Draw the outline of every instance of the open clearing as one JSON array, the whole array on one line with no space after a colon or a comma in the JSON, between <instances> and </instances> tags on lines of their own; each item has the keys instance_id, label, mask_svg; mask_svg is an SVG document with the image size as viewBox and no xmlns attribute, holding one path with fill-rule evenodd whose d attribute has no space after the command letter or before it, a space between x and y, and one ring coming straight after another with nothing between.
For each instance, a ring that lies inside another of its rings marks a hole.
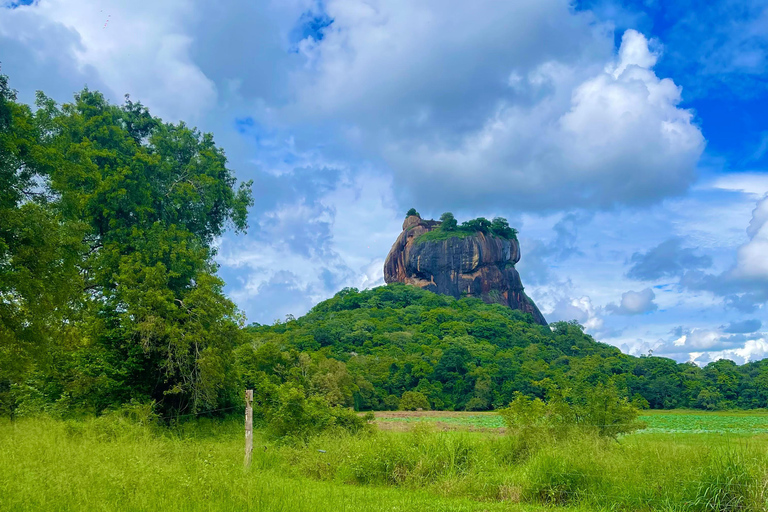
<instances>
[{"instance_id":1,"label":"open clearing","mask_svg":"<svg viewBox=\"0 0 768 512\"><path fill-rule=\"evenodd\" d=\"M639 417L648 426L637 434L724 434L747 435L768 434L768 411L719 411L715 412L680 410L678 411L644 411ZM504 420L494 412L412 411L382 411L376 413L376 422L380 429L385 430L402 431L409 430L413 424L423 422L431 423L439 430L460 430L493 432L504 433Z\"/></svg>"}]
</instances>

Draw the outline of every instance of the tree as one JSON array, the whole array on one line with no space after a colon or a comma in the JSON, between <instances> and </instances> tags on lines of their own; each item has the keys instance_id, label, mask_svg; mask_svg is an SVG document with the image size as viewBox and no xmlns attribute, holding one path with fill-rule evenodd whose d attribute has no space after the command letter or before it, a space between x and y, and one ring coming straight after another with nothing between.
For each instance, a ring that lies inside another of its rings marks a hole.
<instances>
[{"instance_id":1,"label":"tree","mask_svg":"<svg viewBox=\"0 0 768 512\"><path fill-rule=\"evenodd\" d=\"M167 411L197 411L215 407L225 400L230 352L239 339L242 319L234 304L223 295L223 283L216 275L213 241L229 226L245 231L247 208L252 202L249 182L236 186L234 174L227 168L223 151L215 146L212 136L187 127L184 123L171 124L152 117L145 107L126 98L124 106L110 105L101 94L84 89L72 103L60 107L41 94L34 119L24 108L16 108L34 144L14 144L21 163L12 163L1 179L15 179L17 191L31 187L37 193L35 176L45 176L43 197L34 202L46 206L47 224L41 220L39 225L61 227L51 239L56 251L77 255L69 260L57 254L48 258L77 278L78 299L83 303L65 323L82 326L81 348L70 356L77 367L60 387L71 390L84 407L97 410L134 399L156 401ZM25 276L26 283L45 282L46 273ZM20 213L34 201L24 200L16 209ZM57 312L61 309L45 303L44 310ZM19 299L17 310L25 311ZM69 251L68 239L76 246ZM36 246L30 241L27 250Z\"/></svg>"},{"instance_id":2,"label":"tree","mask_svg":"<svg viewBox=\"0 0 768 512\"><path fill-rule=\"evenodd\" d=\"M430 410L429 400L421 393L417 391L405 391L402 396L399 403L399 409L408 411L423 410Z\"/></svg>"},{"instance_id":3,"label":"tree","mask_svg":"<svg viewBox=\"0 0 768 512\"><path fill-rule=\"evenodd\" d=\"M34 116L28 106L16 103L15 91L9 88L7 76L0 75L0 337L0 408L8 412L13 409L10 393L11 385L16 382L36 364L41 365L49 361L53 342L63 343L75 337L77 328L72 321L81 307L82 281L76 265L83 253L82 239L85 226L76 219L65 219L56 208L55 195L45 184L50 172L45 148L41 145L42 133L40 124L41 110Z\"/></svg>"},{"instance_id":4,"label":"tree","mask_svg":"<svg viewBox=\"0 0 768 512\"><path fill-rule=\"evenodd\" d=\"M486 219L482 217L463 222L460 229L471 232L475 232L479 231L485 234L489 233L491 226L491 222Z\"/></svg>"},{"instance_id":5,"label":"tree","mask_svg":"<svg viewBox=\"0 0 768 512\"><path fill-rule=\"evenodd\" d=\"M509 226L507 219L500 217L495 217L491 223L491 232L498 236L502 238L509 239L517 239L517 230Z\"/></svg>"},{"instance_id":6,"label":"tree","mask_svg":"<svg viewBox=\"0 0 768 512\"><path fill-rule=\"evenodd\" d=\"M406 214L406 216L420 216L418 212L417 212L415 208L410 208Z\"/></svg>"},{"instance_id":7,"label":"tree","mask_svg":"<svg viewBox=\"0 0 768 512\"><path fill-rule=\"evenodd\" d=\"M458 224L455 218L451 212L446 212L441 215L440 219L441 223L441 229L448 231L453 231L457 229Z\"/></svg>"}]
</instances>

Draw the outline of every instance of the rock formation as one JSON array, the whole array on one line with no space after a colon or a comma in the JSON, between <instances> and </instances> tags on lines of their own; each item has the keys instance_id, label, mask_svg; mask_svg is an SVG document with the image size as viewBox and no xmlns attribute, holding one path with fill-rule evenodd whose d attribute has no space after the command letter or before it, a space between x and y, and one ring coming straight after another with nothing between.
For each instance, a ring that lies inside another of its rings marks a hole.
<instances>
[{"instance_id":1,"label":"rock formation","mask_svg":"<svg viewBox=\"0 0 768 512\"><path fill-rule=\"evenodd\" d=\"M498 303L531 314L538 324L548 325L535 304L525 293L515 265L520 259L519 242L515 239L507 239L479 232L473 234L456 231L456 236L438 240L419 240L420 236L439 227L440 221L424 220L417 215L409 215L404 221L403 230L391 248L384 266L384 275L386 283L399 282L420 287L430 291L455 297L469 296L481 298L485 303Z\"/></svg>"}]
</instances>

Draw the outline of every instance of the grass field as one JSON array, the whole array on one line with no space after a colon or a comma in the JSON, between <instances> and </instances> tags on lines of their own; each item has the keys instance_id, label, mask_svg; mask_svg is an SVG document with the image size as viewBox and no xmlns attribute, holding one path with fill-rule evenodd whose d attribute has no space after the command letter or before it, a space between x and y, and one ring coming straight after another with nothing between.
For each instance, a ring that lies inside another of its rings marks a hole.
<instances>
[{"instance_id":1,"label":"grass field","mask_svg":"<svg viewBox=\"0 0 768 512\"><path fill-rule=\"evenodd\" d=\"M116 416L68 422L43 418L0 423L0 510L168 510L341 511L364 510L412 511L549 511L640 510L754 512L768 509L768 434L764 434L766 413L739 414L655 412L645 415L654 432L628 435L617 441L580 437L554 442L549 440L524 442L510 435L500 435L494 414L445 413L379 413L379 425L399 425L402 432L382 430L359 436L327 434L299 444L275 443L256 431L252 469L244 472L242 419L236 416L227 420L197 420L172 429L136 425Z\"/></svg>"},{"instance_id":2,"label":"grass field","mask_svg":"<svg viewBox=\"0 0 768 512\"><path fill-rule=\"evenodd\" d=\"M23 420L13 424L0 422L0 511L112 511L119 510L142 511L325 511L452 511L507 510L502 504L479 503L470 499L437 498L424 490L374 486L353 486L338 482L321 481L285 472L278 462L279 456L271 444L265 453L262 441L257 435L253 469L244 472L242 424L235 420L223 423L202 421L173 432L156 432L123 424L63 422L45 419L41 421ZM535 510L541 507L521 507L520 510Z\"/></svg>"},{"instance_id":3,"label":"grass field","mask_svg":"<svg viewBox=\"0 0 768 512\"><path fill-rule=\"evenodd\" d=\"M680 411L646 411L639 417L648 426L637 434L680 433L717 434L768 434L768 411L709 412L682 410ZM407 430L410 425L419 422L433 423L439 429L459 430L504 431L504 422L498 414L492 412L482 413L434 411L387 411L376 413L377 422L383 430Z\"/></svg>"}]
</instances>

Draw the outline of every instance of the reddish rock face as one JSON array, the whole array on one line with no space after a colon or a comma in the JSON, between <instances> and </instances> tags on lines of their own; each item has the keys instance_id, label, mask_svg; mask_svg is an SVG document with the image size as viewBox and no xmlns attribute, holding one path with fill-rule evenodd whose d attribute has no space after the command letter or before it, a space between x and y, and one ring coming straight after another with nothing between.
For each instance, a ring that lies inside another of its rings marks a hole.
<instances>
[{"instance_id":1,"label":"reddish rock face","mask_svg":"<svg viewBox=\"0 0 768 512\"><path fill-rule=\"evenodd\" d=\"M537 323L547 325L546 321L533 301L525 295L519 274L514 266L520 259L519 243L515 240L507 240L479 232L463 238L457 237L436 241L416 242L419 236L438 227L441 223L431 220L424 220L414 215L406 218L403 224L403 231L392 246L384 265L384 275L386 283L399 282L421 287L430 291L455 297L470 296L479 298L488 303L497 303L531 314Z\"/></svg>"}]
</instances>

